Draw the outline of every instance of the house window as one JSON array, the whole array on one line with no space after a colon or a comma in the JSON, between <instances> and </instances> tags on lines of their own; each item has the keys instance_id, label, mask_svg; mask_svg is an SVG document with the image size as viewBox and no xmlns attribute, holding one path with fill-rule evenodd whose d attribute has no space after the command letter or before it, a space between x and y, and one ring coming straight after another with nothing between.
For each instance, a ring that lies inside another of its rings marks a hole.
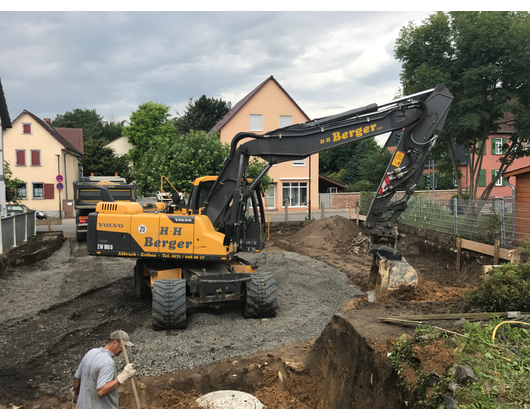
<instances>
[{"instance_id":1,"label":"house window","mask_svg":"<svg viewBox=\"0 0 530 420\"><path fill-rule=\"evenodd\" d=\"M25 151L26 150L16 150L16 166L24 166L26 165L25 156L26 158Z\"/></svg>"},{"instance_id":2,"label":"house window","mask_svg":"<svg viewBox=\"0 0 530 420\"><path fill-rule=\"evenodd\" d=\"M30 123L22 123L22 134L32 134L32 124Z\"/></svg>"},{"instance_id":3,"label":"house window","mask_svg":"<svg viewBox=\"0 0 530 420\"><path fill-rule=\"evenodd\" d=\"M275 185L271 184L269 188L270 189L265 190L265 195L267 207L273 209L271 208L275 208Z\"/></svg>"},{"instance_id":4,"label":"house window","mask_svg":"<svg viewBox=\"0 0 530 420\"><path fill-rule=\"evenodd\" d=\"M504 155L503 146L507 144L508 139L506 138L493 138L491 139L492 149L492 154L499 155Z\"/></svg>"},{"instance_id":5,"label":"house window","mask_svg":"<svg viewBox=\"0 0 530 420\"><path fill-rule=\"evenodd\" d=\"M292 125L292 116L288 116L280 115L279 128L280 128Z\"/></svg>"},{"instance_id":6,"label":"house window","mask_svg":"<svg viewBox=\"0 0 530 420\"><path fill-rule=\"evenodd\" d=\"M42 183L33 183L33 199L44 199L44 184Z\"/></svg>"},{"instance_id":7,"label":"house window","mask_svg":"<svg viewBox=\"0 0 530 420\"><path fill-rule=\"evenodd\" d=\"M302 160L293 160L293 166L305 166L305 159L300 159Z\"/></svg>"},{"instance_id":8,"label":"house window","mask_svg":"<svg viewBox=\"0 0 530 420\"><path fill-rule=\"evenodd\" d=\"M17 186L16 191L17 195L21 197L23 199L27 199L27 190L26 183L22 183Z\"/></svg>"},{"instance_id":9,"label":"house window","mask_svg":"<svg viewBox=\"0 0 530 420\"><path fill-rule=\"evenodd\" d=\"M249 117L249 131L263 131L263 115L254 114L250 114Z\"/></svg>"},{"instance_id":10,"label":"house window","mask_svg":"<svg viewBox=\"0 0 530 420\"><path fill-rule=\"evenodd\" d=\"M502 175L495 183L496 188L498 186L500 186L501 187L506 185L506 180ZM497 175L499 171L500 170L492 170L492 176L494 179Z\"/></svg>"},{"instance_id":11,"label":"house window","mask_svg":"<svg viewBox=\"0 0 530 420\"><path fill-rule=\"evenodd\" d=\"M338 188L336 187L328 187L327 190L328 193L336 193L338 192Z\"/></svg>"},{"instance_id":12,"label":"house window","mask_svg":"<svg viewBox=\"0 0 530 420\"><path fill-rule=\"evenodd\" d=\"M307 199L308 195L307 182L296 182L292 183L282 183L282 205L285 207L286 202L290 207L299 207L307 205Z\"/></svg>"},{"instance_id":13,"label":"house window","mask_svg":"<svg viewBox=\"0 0 530 420\"><path fill-rule=\"evenodd\" d=\"M31 150L31 166L41 166L40 155L40 150Z\"/></svg>"}]
</instances>

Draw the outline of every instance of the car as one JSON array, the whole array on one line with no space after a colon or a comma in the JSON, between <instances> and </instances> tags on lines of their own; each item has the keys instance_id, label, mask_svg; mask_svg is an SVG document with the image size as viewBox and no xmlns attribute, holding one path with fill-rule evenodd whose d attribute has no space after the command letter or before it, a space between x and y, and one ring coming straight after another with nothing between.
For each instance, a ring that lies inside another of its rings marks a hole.
<instances>
[{"instance_id":1,"label":"car","mask_svg":"<svg viewBox=\"0 0 530 420\"><path fill-rule=\"evenodd\" d=\"M23 204L7 204L6 207L8 215L10 213L14 214L25 213L32 210ZM35 210L37 219L47 219L47 214L43 211Z\"/></svg>"}]
</instances>

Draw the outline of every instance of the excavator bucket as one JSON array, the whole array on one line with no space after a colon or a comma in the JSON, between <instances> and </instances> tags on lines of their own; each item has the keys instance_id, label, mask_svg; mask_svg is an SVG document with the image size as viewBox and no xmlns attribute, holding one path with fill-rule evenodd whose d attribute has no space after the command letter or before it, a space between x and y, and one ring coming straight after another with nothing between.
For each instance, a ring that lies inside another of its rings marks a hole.
<instances>
[{"instance_id":1,"label":"excavator bucket","mask_svg":"<svg viewBox=\"0 0 530 420\"><path fill-rule=\"evenodd\" d=\"M418 283L418 275L412 266L405 261L404 257L400 260L390 260L383 258L378 261L374 258L371 275L377 277L376 282L375 280L377 294L386 291L396 290L404 286L416 287Z\"/></svg>"}]
</instances>

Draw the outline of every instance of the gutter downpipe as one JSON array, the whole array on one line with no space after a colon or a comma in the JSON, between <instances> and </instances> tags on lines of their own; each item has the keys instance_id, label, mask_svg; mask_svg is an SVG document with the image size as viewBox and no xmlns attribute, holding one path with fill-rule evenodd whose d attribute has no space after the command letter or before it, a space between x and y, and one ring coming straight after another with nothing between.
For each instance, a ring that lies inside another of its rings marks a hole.
<instances>
[{"instance_id":1,"label":"gutter downpipe","mask_svg":"<svg viewBox=\"0 0 530 420\"><path fill-rule=\"evenodd\" d=\"M516 244L515 243L515 186L510 183L508 178L506 181L508 186L512 189L512 240L512 245Z\"/></svg>"}]
</instances>

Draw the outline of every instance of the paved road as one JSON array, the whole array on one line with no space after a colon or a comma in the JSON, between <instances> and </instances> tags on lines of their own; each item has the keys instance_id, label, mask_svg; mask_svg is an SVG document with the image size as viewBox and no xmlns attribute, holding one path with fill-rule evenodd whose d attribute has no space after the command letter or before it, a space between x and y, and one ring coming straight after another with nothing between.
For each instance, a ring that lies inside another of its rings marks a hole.
<instances>
[{"instance_id":1,"label":"paved road","mask_svg":"<svg viewBox=\"0 0 530 420\"><path fill-rule=\"evenodd\" d=\"M75 219L72 218L68 219L62 219L62 225L51 225L51 231L62 231L65 237L70 238L76 238L75 229ZM308 211L297 211L295 212L290 212L288 216L288 221L301 221L308 220ZM273 211L275 212L269 212L269 217L271 222L282 222L286 221L285 212ZM326 210L323 217L329 217L339 215L350 219L350 213L346 210L338 210ZM322 215L320 210L310 212L312 219L317 220L321 219ZM48 225L41 225L36 227L38 232L44 232L48 231Z\"/></svg>"}]
</instances>

